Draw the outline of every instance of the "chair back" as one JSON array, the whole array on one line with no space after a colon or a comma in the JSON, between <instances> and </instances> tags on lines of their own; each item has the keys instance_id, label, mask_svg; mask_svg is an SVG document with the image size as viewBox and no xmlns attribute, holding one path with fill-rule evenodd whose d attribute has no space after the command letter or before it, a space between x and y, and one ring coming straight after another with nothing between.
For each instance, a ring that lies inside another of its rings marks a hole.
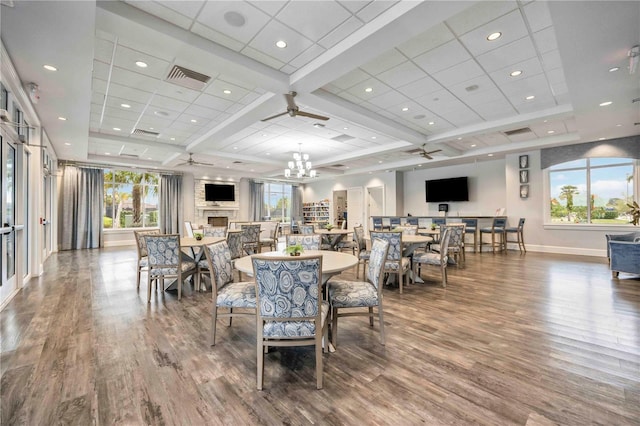
<instances>
[{"instance_id":1,"label":"chair back","mask_svg":"<svg viewBox=\"0 0 640 426\"><path fill-rule=\"evenodd\" d=\"M406 219L406 223L407 225L418 226L419 222L419 219L416 217L407 217Z\"/></svg>"},{"instance_id":2,"label":"chair back","mask_svg":"<svg viewBox=\"0 0 640 426\"><path fill-rule=\"evenodd\" d=\"M390 220L390 225L392 228L395 227L400 226L401 222L399 217L391 217Z\"/></svg>"},{"instance_id":3,"label":"chair back","mask_svg":"<svg viewBox=\"0 0 640 426\"><path fill-rule=\"evenodd\" d=\"M450 245L451 240L451 236L450 234L454 228L445 228L441 235L441 244L440 249L441 263L442 267L447 265L448 257L448 253Z\"/></svg>"},{"instance_id":4,"label":"chair back","mask_svg":"<svg viewBox=\"0 0 640 426\"><path fill-rule=\"evenodd\" d=\"M397 226L392 230L402 232L403 235L417 235L418 227L416 224L415 226L409 225L406 225L402 226Z\"/></svg>"},{"instance_id":5,"label":"chair back","mask_svg":"<svg viewBox=\"0 0 640 426\"><path fill-rule=\"evenodd\" d=\"M256 297L259 333L264 337L273 338L285 338L289 339L302 338L307 339L322 331L320 301L322 293L321 286L322 256L315 256L298 258L288 256L284 257L270 257L257 255L252 257L254 275L256 282Z\"/></svg>"},{"instance_id":6,"label":"chair back","mask_svg":"<svg viewBox=\"0 0 640 426\"><path fill-rule=\"evenodd\" d=\"M519 219L518 228L520 230L522 230L524 226L525 222L525 218L521 218Z\"/></svg>"},{"instance_id":7,"label":"chair back","mask_svg":"<svg viewBox=\"0 0 640 426\"><path fill-rule=\"evenodd\" d=\"M492 224L492 228L499 231L504 230L506 226L506 222L507 222L506 218L494 218Z\"/></svg>"},{"instance_id":8,"label":"chair back","mask_svg":"<svg viewBox=\"0 0 640 426\"><path fill-rule=\"evenodd\" d=\"M226 237L227 227L213 227L209 226L209 227L204 228L204 236L207 237Z\"/></svg>"},{"instance_id":9,"label":"chair back","mask_svg":"<svg viewBox=\"0 0 640 426\"><path fill-rule=\"evenodd\" d=\"M354 239L356 242L358 246L358 251L359 253L366 250L366 242L365 237L364 230L363 226L355 226L353 236L354 234Z\"/></svg>"},{"instance_id":10,"label":"chair back","mask_svg":"<svg viewBox=\"0 0 640 426\"><path fill-rule=\"evenodd\" d=\"M383 225L383 221L381 217L374 217L372 218L373 228L375 230L382 230Z\"/></svg>"},{"instance_id":11,"label":"chair back","mask_svg":"<svg viewBox=\"0 0 640 426\"><path fill-rule=\"evenodd\" d=\"M144 231L134 231L134 235L136 240L137 245L138 259L140 259L147 256L147 250L146 241L144 236L149 235L155 235L160 234L160 230L146 230Z\"/></svg>"},{"instance_id":12,"label":"chair back","mask_svg":"<svg viewBox=\"0 0 640 426\"><path fill-rule=\"evenodd\" d=\"M320 250L321 242L321 234L290 234L286 236L286 243L287 247L294 245L301 245L304 250Z\"/></svg>"},{"instance_id":13,"label":"chair back","mask_svg":"<svg viewBox=\"0 0 640 426\"><path fill-rule=\"evenodd\" d=\"M258 243L261 230L261 225L257 224L258 225L249 224L247 225L241 225L241 229L242 241L243 244L252 243Z\"/></svg>"},{"instance_id":14,"label":"chair back","mask_svg":"<svg viewBox=\"0 0 640 426\"><path fill-rule=\"evenodd\" d=\"M387 261L395 262L399 262L402 257L402 232L378 231L371 231L370 236L372 242L376 239L381 239L389 242L389 246L387 258Z\"/></svg>"},{"instance_id":15,"label":"chair back","mask_svg":"<svg viewBox=\"0 0 640 426\"><path fill-rule=\"evenodd\" d=\"M447 228L449 230L448 235L450 236L446 239L448 249L454 249L458 251L462 250L464 234L466 224L460 223L462 224L450 224L441 226L441 236ZM440 241L444 242L446 238L441 237ZM442 250L445 250L443 246ZM441 244L442 246L445 244Z\"/></svg>"},{"instance_id":16,"label":"chair back","mask_svg":"<svg viewBox=\"0 0 640 426\"><path fill-rule=\"evenodd\" d=\"M381 291L380 280L384 267L385 261L388 255L389 243L388 241L380 239L374 239L372 246L371 253L367 269L367 278L378 290L379 295Z\"/></svg>"},{"instance_id":17,"label":"chair back","mask_svg":"<svg viewBox=\"0 0 640 426\"><path fill-rule=\"evenodd\" d=\"M157 234L155 235L146 235L145 237L148 255L149 268L176 268L180 266L181 261L180 238L179 234Z\"/></svg>"},{"instance_id":18,"label":"chair back","mask_svg":"<svg viewBox=\"0 0 640 426\"><path fill-rule=\"evenodd\" d=\"M186 232L186 236L189 237L194 237L193 228L193 227L190 221L185 221L184 224Z\"/></svg>"},{"instance_id":19,"label":"chair back","mask_svg":"<svg viewBox=\"0 0 640 426\"><path fill-rule=\"evenodd\" d=\"M314 226L312 225L299 225L299 230L300 234L311 234L315 233Z\"/></svg>"},{"instance_id":20,"label":"chair back","mask_svg":"<svg viewBox=\"0 0 640 426\"><path fill-rule=\"evenodd\" d=\"M438 225L437 226L446 224L446 218L433 218L432 220L432 224Z\"/></svg>"},{"instance_id":21,"label":"chair back","mask_svg":"<svg viewBox=\"0 0 640 426\"><path fill-rule=\"evenodd\" d=\"M227 242L231 255L231 259L236 259L241 257L245 255L242 244L242 232L229 232L227 235Z\"/></svg>"},{"instance_id":22,"label":"chair back","mask_svg":"<svg viewBox=\"0 0 640 426\"><path fill-rule=\"evenodd\" d=\"M230 249L226 241L222 241L205 246L205 254L209 267L209 271L211 275L211 281L216 284L216 289L219 289L229 283L233 282L233 267Z\"/></svg>"},{"instance_id":23,"label":"chair back","mask_svg":"<svg viewBox=\"0 0 640 426\"><path fill-rule=\"evenodd\" d=\"M466 229L471 231L476 229L478 224L478 219L466 218L461 219L461 221L466 225Z\"/></svg>"}]
</instances>

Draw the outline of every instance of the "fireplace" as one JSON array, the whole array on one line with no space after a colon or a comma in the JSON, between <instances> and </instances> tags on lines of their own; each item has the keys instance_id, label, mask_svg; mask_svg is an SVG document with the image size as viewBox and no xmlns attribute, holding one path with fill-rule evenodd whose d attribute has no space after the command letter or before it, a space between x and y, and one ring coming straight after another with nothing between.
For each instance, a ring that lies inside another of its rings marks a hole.
<instances>
[{"instance_id":1,"label":"fireplace","mask_svg":"<svg viewBox=\"0 0 640 426\"><path fill-rule=\"evenodd\" d=\"M224 216L211 216L207 218L208 224L215 227L223 227L221 226L227 227L228 225L228 217Z\"/></svg>"}]
</instances>

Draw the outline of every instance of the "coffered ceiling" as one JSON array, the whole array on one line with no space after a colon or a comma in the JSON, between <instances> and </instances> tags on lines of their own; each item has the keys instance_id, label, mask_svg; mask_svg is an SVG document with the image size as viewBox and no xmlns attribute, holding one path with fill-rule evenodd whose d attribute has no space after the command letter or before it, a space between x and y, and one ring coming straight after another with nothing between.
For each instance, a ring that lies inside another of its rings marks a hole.
<instances>
[{"instance_id":1,"label":"coffered ceiling","mask_svg":"<svg viewBox=\"0 0 640 426\"><path fill-rule=\"evenodd\" d=\"M640 42L640 2L454 1L325 1L109 1L105 2L21 1L2 7L2 41L24 82L38 83L42 98L35 107L60 159L191 171L198 176L280 178L293 152L308 153L321 178L380 170L407 169L468 162L536 148L640 134L640 107L640 74L630 74L628 51ZM289 114L264 122L260 119L287 111L285 92L296 91L295 101L300 110L329 117L327 122ZM191 152L195 160L214 166L182 166ZM427 162L417 151L423 147L435 157ZM43 64L56 65L58 72L44 71ZM486 38L497 31L502 35L492 42ZM284 48L277 47L277 41L287 42Z\"/></svg>"}]
</instances>

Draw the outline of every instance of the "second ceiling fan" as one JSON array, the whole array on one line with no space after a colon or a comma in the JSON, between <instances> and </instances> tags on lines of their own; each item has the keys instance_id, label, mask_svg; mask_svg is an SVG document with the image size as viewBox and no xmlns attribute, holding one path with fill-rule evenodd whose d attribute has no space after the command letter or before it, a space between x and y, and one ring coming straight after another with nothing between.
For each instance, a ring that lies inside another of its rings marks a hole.
<instances>
[{"instance_id":1,"label":"second ceiling fan","mask_svg":"<svg viewBox=\"0 0 640 426\"><path fill-rule=\"evenodd\" d=\"M426 144L423 144L422 147L422 152L420 152L420 155L429 160L431 160L434 158L430 155L432 154L443 151L440 149L435 150L431 151L426 151Z\"/></svg>"},{"instance_id":2,"label":"second ceiling fan","mask_svg":"<svg viewBox=\"0 0 640 426\"><path fill-rule=\"evenodd\" d=\"M329 117L319 115L302 111L300 111L294 100L294 98L297 94L294 90L284 95L287 103L287 109L285 112L274 115L261 120L263 122L282 116L287 114L292 117L302 116L324 121L329 120Z\"/></svg>"}]
</instances>

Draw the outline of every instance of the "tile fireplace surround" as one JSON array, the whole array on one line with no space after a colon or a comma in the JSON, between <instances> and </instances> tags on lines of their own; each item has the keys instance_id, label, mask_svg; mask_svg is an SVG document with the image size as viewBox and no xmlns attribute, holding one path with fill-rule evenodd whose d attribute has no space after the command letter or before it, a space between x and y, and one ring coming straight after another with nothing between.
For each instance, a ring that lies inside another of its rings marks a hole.
<instances>
[{"instance_id":1,"label":"tile fireplace surround","mask_svg":"<svg viewBox=\"0 0 640 426\"><path fill-rule=\"evenodd\" d=\"M215 221L222 220L217 218L226 218L227 223L233 221L238 220L239 216L239 204L237 200L239 200L239 185L235 182L235 197L236 201L230 202L209 202L205 200L205 192L204 185L207 183L219 183L221 182L199 179L194 181L195 209L195 224L199 227L206 224L210 224ZM215 225L218 226L225 226L223 225Z\"/></svg>"}]
</instances>

